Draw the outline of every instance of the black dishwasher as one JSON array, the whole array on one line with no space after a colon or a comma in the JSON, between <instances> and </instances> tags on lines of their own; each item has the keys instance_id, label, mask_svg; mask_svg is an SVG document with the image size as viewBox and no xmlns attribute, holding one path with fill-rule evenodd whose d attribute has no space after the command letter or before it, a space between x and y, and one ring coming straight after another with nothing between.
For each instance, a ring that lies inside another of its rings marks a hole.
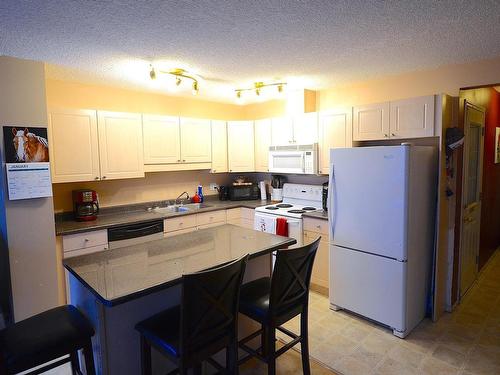
<instances>
[{"instance_id":1,"label":"black dishwasher","mask_svg":"<svg viewBox=\"0 0 500 375\"><path fill-rule=\"evenodd\" d=\"M139 223L129 224L111 228L108 229L108 241L110 249L114 249L146 242L163 238L163 220L159 220L155 221L151 221Z\"/></svg>"}]
</instances>

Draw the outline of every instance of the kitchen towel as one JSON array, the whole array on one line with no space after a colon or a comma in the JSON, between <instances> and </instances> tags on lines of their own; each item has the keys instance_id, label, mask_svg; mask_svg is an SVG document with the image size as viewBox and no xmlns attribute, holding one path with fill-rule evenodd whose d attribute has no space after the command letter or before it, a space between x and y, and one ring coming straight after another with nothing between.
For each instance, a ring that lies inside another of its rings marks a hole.
<instances>
[{"instance_id":1,"label":"kitchen towel","mask_svg":"<svg viewBox=\"0 0 500 375\"><path fill-rule=\"evenodd\" d=\"M287 220L288 219L279 217L279 218L276 219L276 234L282 236L288 237L288 225Z\"/></svg>"}]
</instances>

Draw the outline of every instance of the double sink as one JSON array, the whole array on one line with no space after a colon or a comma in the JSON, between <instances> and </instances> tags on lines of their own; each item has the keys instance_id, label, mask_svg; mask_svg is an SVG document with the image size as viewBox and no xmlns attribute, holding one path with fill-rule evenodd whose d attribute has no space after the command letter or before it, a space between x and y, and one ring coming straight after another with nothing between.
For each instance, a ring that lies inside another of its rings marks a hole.
<instances>
[{"instance_id":1,"label":"double sink","mask_svg":"<svg viewBox=\"0 0 500 375\"><path fill-rule=\"evenodd\" d=\"M201 210L199 209L205 208L212 207L203 203L190 203L188 204L183 204L177 205L179 204L169 205L164 207L160 207L148 208L147 210L148 212L161 213L178 213L194 211Z\"/></svg>"}]
</instances>

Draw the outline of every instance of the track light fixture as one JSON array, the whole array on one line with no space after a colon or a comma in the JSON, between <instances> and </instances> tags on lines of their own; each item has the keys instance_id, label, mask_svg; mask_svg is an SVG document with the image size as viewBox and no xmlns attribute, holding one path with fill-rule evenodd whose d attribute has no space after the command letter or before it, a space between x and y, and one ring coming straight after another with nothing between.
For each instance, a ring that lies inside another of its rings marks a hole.
<instances>
[{"instance_id":1,"label":"track light fixture","mask_svg":"<svg viewBox=\"0 0 500 375\"><path fill-rule=\"evenodd\" d=\"M177 87L181 85L183 79L188 79L192 81L192 94L196 96L199 92L199 83L197 79L190 73L181 68L177 68L168 71L164 71L158 70L158 73L171 75L175 77L175 86ZM150 77L153 81L157 76L157 72L154 67L150 65Z\"/></svg>"},{"instance_id":2,"label":"track light fixture","mask_svg":"<svg viewBox=\"0 0 500 375\"><path fill-rule=\"evenodd\" d=\"M241 100L244 92L253 91L255 92L256 96L259 96L258 97L262 94L262 90L267 87L273 87L271 86L277 87L278 94L282 94L284 90L284 86L288 83L284 82L267 83L261 82L255 82L251 88L247 88L235 89L236 96L237 100Z\"/></svg>"}]
</instances>

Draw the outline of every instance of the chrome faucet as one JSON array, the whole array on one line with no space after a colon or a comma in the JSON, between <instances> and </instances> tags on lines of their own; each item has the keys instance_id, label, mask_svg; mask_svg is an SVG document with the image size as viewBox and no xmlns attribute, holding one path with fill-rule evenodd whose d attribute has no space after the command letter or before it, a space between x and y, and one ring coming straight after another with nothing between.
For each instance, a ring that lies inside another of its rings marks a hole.
<instances>
[{"instance_id":1,"label":"chrome faucet","mask_svg":"<svg viewBox=\"0 0 500 375\"><path fill-rule=\"evenodd\" d=\"M175 205L180 200L180 203L183 204L183 200L181 200L179 199L184 195L186 195L186 199L188 199L189 201L190 197L189 194L185 191L179 195L175 200Z\"/></svg>"}]
</instances>

